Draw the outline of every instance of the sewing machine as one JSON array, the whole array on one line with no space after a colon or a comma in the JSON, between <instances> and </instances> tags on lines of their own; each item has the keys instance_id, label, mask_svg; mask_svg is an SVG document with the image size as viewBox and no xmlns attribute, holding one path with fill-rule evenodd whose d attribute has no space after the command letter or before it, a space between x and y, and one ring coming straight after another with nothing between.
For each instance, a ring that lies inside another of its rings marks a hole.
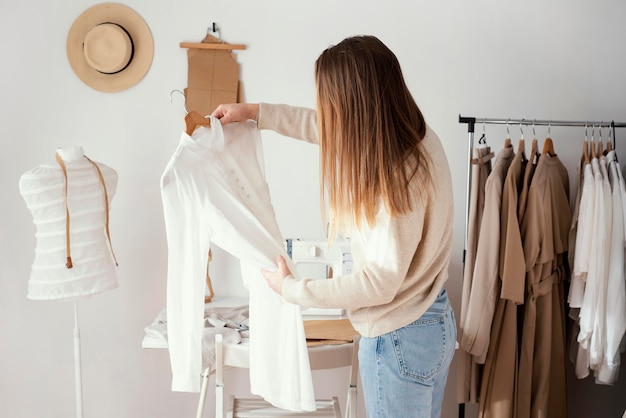
<instances>
[{"instance_id":1,"label":"sewing machine","mask_svg":"<svg viewBox=\"0 0 626 418\"><path fill-rule=\"evenodd\" d=\"M346 240L336 240L330 248L326 240L294 239L286 239L285 243L288 255L290 256L296 266L301 277L317 279L331 279L334 277L352 273L352 258L350 245L350 241ZM326 317L331 316L342 317L346 315L343 309L331 309L303 308L302 313L303 317L320 316Z\"/></svg>"}]
</instances>

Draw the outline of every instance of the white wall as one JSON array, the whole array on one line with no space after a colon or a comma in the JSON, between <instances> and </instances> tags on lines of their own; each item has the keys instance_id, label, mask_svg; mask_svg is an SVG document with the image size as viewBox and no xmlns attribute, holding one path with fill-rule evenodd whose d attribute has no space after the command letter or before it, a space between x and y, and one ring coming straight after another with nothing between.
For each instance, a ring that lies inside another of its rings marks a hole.
<instances>
[{"instance_id":1,"label":"white wall","mask_svg":"<svg viewBox=\"0 0 626 418\"><path fill-rule=\"evenodd\" d=\"M443 142L453 171L455 198L455 239L448 287L455 307L459 311L465 204L466 126L458 124L458 115L571 120L626 120L626 58L622 52L626 35L626 3L619 0L531 0L524 2L486 0L388 1L190 0L130 0L125 3L139 12L151 28L155 44L153 65L143 81L125 92L110 94L96 92L79 81L68 64L65 51L66 34L75 18L95 1L1 1L0 6L0 93L0 139L3 151L0 169L0 415L10 417L69 417L74 415L74 389L72 336L73 314L71 303L26 301L25 295L35 242L32 218L18 192L18 176L36 165L53 160L56 147L81 144L89 156L118 170L119 186L111 211L111 236L119 260L120 288L79 303L82 338L85 417L188 417L194 415L196 395L171 393L169 365L166 351L140 349L144 329L165 304L166 247L159 190L159 176L177 144L183 124L182 104L178 95L170 104L169 91L186 87L186 54L178 42L201 40L211 22L217 22L227 42L247 44L247 50L237 52L246 100L314 106L313 62L323 48L355 33L377 35L397 54L415 98ZM286 237L322 237L317 198L317 149L266 132L264 138L268 177L280 226ZM571 417L616 417L626 408L624 376L616 387L598 387L589 382L571 382ZM553 128L552 135L573 176L578 149L582 131ZM234 264L217 252L213 272L215 292L241 295L239 280L226 281ZM456 417L453 367L443 416ZM486 128L491 145L498 149L505 132L497 127ZM624 132L618 131L620 158L626 162ZM245 375L231 375L234 385L245 386ZM546 136L546 128L536 128L538 137Z\"/></svg>"}]
</instances>

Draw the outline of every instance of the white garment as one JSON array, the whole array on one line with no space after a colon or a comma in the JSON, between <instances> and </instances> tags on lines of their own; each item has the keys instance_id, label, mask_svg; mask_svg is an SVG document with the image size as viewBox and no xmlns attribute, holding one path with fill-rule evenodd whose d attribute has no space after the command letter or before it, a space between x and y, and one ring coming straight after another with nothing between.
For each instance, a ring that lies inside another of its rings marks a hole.
<instances>
[{"instance_id":1,"label":"white garment","mask_svg":"<svg viewBox=\"0 0 626 418\"><path fill-rule=\"evenodd\" d=\"M591 163L584 165L583 185L579 207L578 226L577 232L574 261L571 284L568 297L570 307L579 309L582 305L586 279L589 269L589 260L592 247L593 222L594 218L595 187L594 176Z\"/></svg>"},{"instance_id":2,"label":"white garment","mask_svg":"<svg viewBox=\"0 0 626 418\"><path fill-rule=\"evenodd\" d=\"M603 245L604 249L599 254L599 262L602 266L597 279L597 283L596 300L594 306L595 311L590 342L590 364L596 371L604 361L604 356L607 331L605 325L606 316L607 286L609 274L610 262L609 258L612 236L612 212L613 206L611 189L607 167L607 160L605 156L601 156L599 159L602 178L602 192L604 212L604 222L598 225L598 231L604 239Z\"/></svg>"},{"instance_id":3,"label":"white garment","mask_svg":"<svg viewBox=\"0 0 626 418\"><path fill-rule=\"evenodd\" d=\"M73 268L66 268L66 219L65 178L60 165L56 162L35 167L22 175L19 182L20 192L32 214L36 229L37 244L35 250L35 256L30 276L27 297L31 299L46 300L70 300L89 296L115 288L118 284L115 267L105 229L106 220L104 190L95 166L85 158L82 147L69 147L56 150L66 166L68 179L67 202L70 218L70 239ZM117 173L106 165L98 163L106 184L109 204L117 188Z\"/></svg>"},{"instance_id":4,"label":"white garment","mask_svg":"<svg viewBox=\"0 0 626 418\"><path fill-rule=\"evenodd\" d=\"M587 347L579 344L578 339L580 316L580 309L583 305L590 260L593 247L592 242L595 227L596 191L594 171L591 163L584 165L583 187L579 209L579 215L572 280L569 293L568 300L571 308L570 315L577 323L574 329L576 334L572 343L572 359L575 364L575 373L578 378L585 378L589 373L589 355Z\"/></svg>"},{"instance_id":5,"label":"white garment","mask_svg":"<svg viewBox=\"0 0 626 418\"><path fill-rule=\"evenodd\" d=\"M299 306L287 303L269 288L261 273L262 268L274 268L277 255L284 255L292 273L297 271L286 253L270 199L269 191L264 175L260 134L254 122L228 124L222 127L218 119L211 118L211 128L198 127L191 137L183 132L179 145L162 175L161 186L168 245L168 274L167 293L168 335L173 376L172 390L196 392L200 390L202 328L207 255L211 242L240 259L244 284L249 289L250 323L250 384L252 393L261 396L274 405L289 410L316 410L305 335Z\"/></svg>"},{"instance_id":6,"label":"white garment","mask_svg":"<svg viewBox=\"0 0 626 418\"><path fill-rule=\"evenodd\" d=\"M626 236L624 217L624 206L626 202L621 197L626 194L626 188L619 165L616 160L615 151L610 151L607 155L608 166L612 193L612 212L610 254L610 261L606 289L606 306L605 319L606 339L604 349L604 358L602 364L597 373L597 382L605 384L612 384L617 381L620 363L620 343L626 331L626 288L624 268L625 257L624 252L624 247Z\"/></svg>"},{"instance_id":7,"label":"white garment","mask_svg":"<svg viewBox=\"0 0 626 418\"><path fill-rule=\"evenodd\" d=\"M599 282L605 273L604 255L607 250L608 246L603 225L606 223L605 214L605 203L603 181L598 158L593 158L591 162L594 178L595 195L594 206L594 217L592 229L591 251L589 263L589 267L580 315L580 330L578 336L578 341L581 347L586 350L590 350L590 342L595 320L597 295L599 287Z\"/></svg>"}]
</instances>

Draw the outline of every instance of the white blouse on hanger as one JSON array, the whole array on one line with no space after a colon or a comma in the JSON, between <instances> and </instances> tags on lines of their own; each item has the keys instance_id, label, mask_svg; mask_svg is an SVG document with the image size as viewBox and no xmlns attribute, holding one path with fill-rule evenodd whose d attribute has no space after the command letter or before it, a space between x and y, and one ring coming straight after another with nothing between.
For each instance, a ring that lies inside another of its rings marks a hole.
<instances>
[{"instance_id":1,"label":"white blouse on hanger","mask_svg":"<svg viewBox=\"0 0 626 418\"><path fill-rule=\"evenodd\" d=\"M254 122L234 123L222 127L218 119L211 118L211 127L197 127L191 136L183 133L178 147L166 167L161 179L161 187L168 247L167 309L169 350L173 375L172 390L196 392L200 390L201 358L201 342L207 257L211 242L240 259L244 284L249 289L250 305L250 384L252 393L261 396L274 405L289 410L315 410L315 400L300 307L286 302L269 288L261 273L261 268L273 268L278 254L284 255L291 272L297 271L286 252L271 203L268 186L265 180L260 134Z\"/></svg>"}]
</instances>

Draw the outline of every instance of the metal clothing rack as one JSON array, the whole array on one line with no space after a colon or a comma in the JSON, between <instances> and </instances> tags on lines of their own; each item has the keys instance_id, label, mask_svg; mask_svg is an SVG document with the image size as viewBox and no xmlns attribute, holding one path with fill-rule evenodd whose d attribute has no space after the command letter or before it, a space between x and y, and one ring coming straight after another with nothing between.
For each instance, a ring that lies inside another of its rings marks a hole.
<instances>
[{"instance_id":1,"label":"metal clothing rack","mask_svg":"<svg viewBox=\"0 0 626 418\"><path fill-rule=\"evenodd\" d=\"M509 118L505 119L499 118L487 118L467 117L459 115L459 123L464 123L468 125L468 136L467 153L468 157L467 170L466 197L466 208L465 236L464 240L463 263L465 262L465 255L467 248L467 235L469 208L469 197L471 181L471 160L474 144L474 140L475 124L482 124L517 125L534 126L546 126L550 127L554 126L565 127L587 127L610 128L612 131L613 144L615 149L615 128L626 128L626 122L602 121L577 121L555 120L523 119L517 119Z\"/></svg>"},{"instance_id":2,"label":"metal clothing rack","mask_svg":"<svg viewBox=\"0 0 626 418\"><path fill-rule=\"evenodd\" d=\"M487 124L537 126L546 126L550 127L554 126L563 127L586 127L610 128L612 133L613 148L615 148L615 128L626 128L626 122L602 121L578 121L556 120L522 119L506 118L507 119L495 118L488 118L468 117L459 115L459 123L468 125L467 164L467 175L465 207L465 228L463 258L463 266L465 263L468 239L469 205L471 181L471 159L473 155L475 124ZM465 404L459 404L459 418L465 417Z\"/></svg>"}]
</instances>

